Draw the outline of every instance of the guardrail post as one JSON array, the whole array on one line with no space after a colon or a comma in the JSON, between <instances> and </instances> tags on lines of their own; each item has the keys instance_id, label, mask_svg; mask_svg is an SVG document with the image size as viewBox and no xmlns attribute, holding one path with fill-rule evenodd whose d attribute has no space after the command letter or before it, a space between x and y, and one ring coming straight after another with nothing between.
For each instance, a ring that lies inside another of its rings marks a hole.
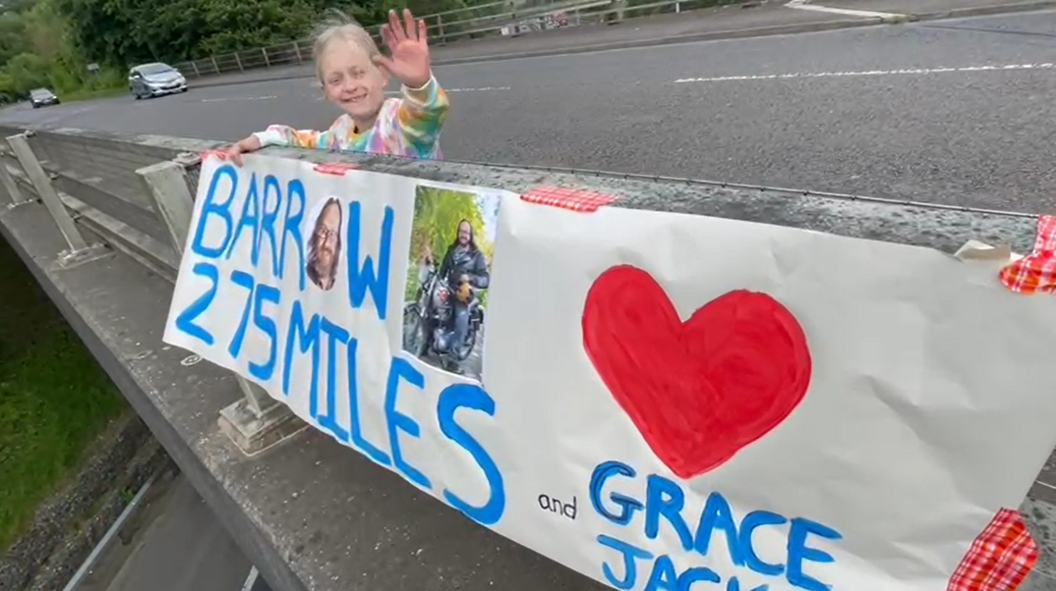
<instances>
[{"instance_id":1,"label":"guardrail post","mask_svg":"<svg viewBox=\"0 0 1056 591\"><path fill-rule=\"evenodd\" d=\"M442 44L446 43L446 40L444 32L444 27L442 15L437 15L438 28L438 32L439 42Z\"/></svg>"},{"instance_id":2,"label":"guardrail post","mask_svg":"<svg viewBox=\"0 0 1056 591\"><path fill-rule=\"evenodd\" d=\"M253 455L273 446L297 434L307 426L294 415L287 406L275 400L262 389L236 373L236 380L243 395L240 400L220 410L219 427L246 455ZM182 256L187 239L193 214L193 198L188 187L185 167L197 164L201 160L195 156L177 161L166 161L136 170L142 178L156 209L167 228L177 254Z\"/></svg>"},{"instance_id":3,"label":"guardrail post","mask_svg":"<svg viewBox=\"0 0 1056 591\"><path fill-rule=\"evenodd\" d=\"M300 50L299 45L297 41L293 41L293 47L295 52L296 58L298 63L302 63L302 56Z\"/></svg>"},{"instance_id":4,"label":"guardrail post","mask_svg":"<svg viewBox=\"0 0 1056 591\"><path fill-rule=\"evenodd\" d=\"M210 58L216 74L220 74L221 73L216 60L215 57L211 56Z\"/></svg>"},{"instance_id":5,"label":"guardrail post","mask_svg":"<svg viewBox=\"0 0 1056 591\"><path fill-rule=\"evenodd\" d=\"M13 207L29 201L23 195L6 164L3 158L0 158L0 183L11 201L8 207Z\"/></svg>"},{"instance_id":6,"label":"guardrail post","mask_svg":"<svg viewBox=\"0 0 1056 591\"><path fill-rule=\"evenodd\" d=\"M18 160L25 174L29 179L39 197L51 215L67 244L68 249L59 253L59 264L68 267L95 259L109 253L102 245L97 244L89 245L80 232L51 182L51 178L41 165L28 143L25 133L7 137L7 141Z\"/></svg>"},{"instance_id":7,"label":"guardrail post","mask_svg":"<svg viewBox=\"0 0 1056 591\"><path fill-rule=\"evenodd\" d=\"M240 72L244 72L244 69L238 53L239 52L236 52L233 54Z\"/></svg>"},{"instance_id":8,"label":"guardrail post","mask_svg":"<svg viewBox=\"0 0 1056 591\"><path fill-rule=\"evenodd\" d=\"M267 50L266 48L261 48L262 53L265 63L266 68L271 66L270 61L268 57Z\"/></svg>"},{"instance_id":9,"label":"guardrail post","mask_svg":"<svg viewBox=\"0 0 1056 591\"><path fill-rule=\"evenodd\" d=\"M172 244L177 253L181 255L185 245L193 212L193 201L187 188L186 176L184 167L174 161L165 161L146 167L137 169L136 173L144 180L155 209L168 231Z\"/></svg>"},{"instance_id":10,"label":"guardrail post","mask_svg":"<svg viewBox=\"0 0 1056 591\"><path fill-rule=\"evenodd\" d=\"M195 61L192 61L191 64L193 71L194 69L195 75L196 77L200 77L201 75L199 70Z\"/></svg>"}]
</instances>

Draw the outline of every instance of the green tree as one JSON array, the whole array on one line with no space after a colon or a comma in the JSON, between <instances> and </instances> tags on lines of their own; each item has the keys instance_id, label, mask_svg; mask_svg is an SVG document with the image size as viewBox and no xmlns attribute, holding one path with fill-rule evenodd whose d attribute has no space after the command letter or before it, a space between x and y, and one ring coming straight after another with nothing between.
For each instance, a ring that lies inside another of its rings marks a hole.
<instances>
[{"instance_id":1,"label":"green tree","mask_svg":"<svg viewBox=\"0 0 1056 591\"><path fill-rule=\"evenodd\" d=\"M124 68L138 62L157 60L172 62L277 44L305 37L319 14L319 7L309 0L55 0L72 24L74 40L88 57Z\"/></svg>"},{"instance_id":2,"label":"green tree","mask_svg":"<svg viewBox=\"0 0 1056 591\"><path fill-rule=\"evenodd\" d=\"M47 74L48 63L40 57L32 53L22 53L10 59L4 69L5 74L9 77L12 90L19 96L25 96L32 89L49 85L50 81Z\"/></svg>"},{"instance_id":3,"label":"green tree","mask_svg":"<svg viewBox=\"0 0 1056 591\"><path fill-rule=\"evenodd\" d=\"M27 50L25 24L21 14L13 11L0 14L0 63L5 63L15 56Z\"/></svg>"},{"instance_id":4,"label":"green tree","mask_svg":"<svg viewBox=\"0 0 1056 591\"><path fill-rule=\"evenodd\" d=\"M176 62L268 46L305 38L329 8L339 8L367 27L385 21L388 9L411 8L419 17L486 3L488 0L8 0L0 9L0 99L8 100L25 95L34 86L49 86L60 92L124 85L124 72L133 64L151 61ZM463 13L444 18L447 23L482 14ZM100 63L103 70L89 74L87 64ZM456 27L445 23L445 32L452 33ZM436 19L430 18L428 24L435 27Z\"/></svg>"}]
</instances>

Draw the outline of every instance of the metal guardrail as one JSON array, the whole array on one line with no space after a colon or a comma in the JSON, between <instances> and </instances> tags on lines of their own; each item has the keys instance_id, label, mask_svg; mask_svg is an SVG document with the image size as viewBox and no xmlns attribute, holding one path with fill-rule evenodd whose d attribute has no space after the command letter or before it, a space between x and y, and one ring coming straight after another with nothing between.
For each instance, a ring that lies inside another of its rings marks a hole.
<instances>
[{"instance_id":1,"label":"metal guardrail","mask_svg":"<svg viewBox=\"0 0 1056 591\"><path fill-rule=\"evenodd\" d=\"M185 140L171 146L107 138L101 135L32 131L0 126L0 138L8 138L0 147L0 185L7 189L7 176L17 193L13 200L17 202L47 201L51 189L71 218L113 248L123 251L160 275L174 280L178 262L177 252L168 238L165 226L137 170L159 162L173 160L188 152L196 153L214 147L216 142ZM45 183L35 182L30 173L35 161L47 176ZM73 254L87 246L86 241L76 239L68 245ZM21 136L29 152L18 155L12 147L20 143ZM189 176L187 189L193 194L197 185L197 176Z\"/></svg>"},{"instance_id":2,"label":"metal guardrail","mask_svg":"<svg viewBox=\"0 0 1056 591\"><path fill-rule=\"evenodd\" d=\"M625 19L664 12L682 12L729 2L710 0L659 0L630 5L628 0L548 0L542 5L511 9L515 2L511 0L503 0L496 2L423 16L433 43L440 45L467 38L476 38L499 35L516 36L527 33L590 24L620 22ZM313 39L302 39L283 44L212 56L174 64L186 77L196 78L242 72L256 69L297 65L312 62ZM380 44L380 25L367 28ZM480 15L467 17L470 13Z\"/></svg>"}]
</instances>

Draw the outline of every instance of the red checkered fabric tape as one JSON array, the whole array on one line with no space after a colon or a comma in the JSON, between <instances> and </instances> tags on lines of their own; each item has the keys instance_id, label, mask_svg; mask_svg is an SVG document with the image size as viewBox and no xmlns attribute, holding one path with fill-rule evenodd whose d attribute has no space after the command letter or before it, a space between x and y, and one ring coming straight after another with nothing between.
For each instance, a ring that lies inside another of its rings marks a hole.
<instances>
[{"instance_id":1,"label":"red checkered fabric tape","mask_svg":"<svg viewBox=\"0 0 1056 591\"><path fill-rule=\"evenodd\" d=\"M521 199L527 202L563 208L579 212L588 213L595 212L599 208L615 201L616 196L576 189L545 186L535 188L521 195Z\"/></svg>"},{"instance_id":2,"label":"red checkered fabric tape","mask_svg":"<svg viewBox=\"0 0 1056 591\"><path fill-rule=\"evenodd\" d=\"M1032 253L1003 268L999 275L1001 282L1012 291L1025 294L1037 294L1041 293L1056 294L1056 216L1040 216L1037 225L1037 236Z\"/></svg>"},{"instance_id":3,"label":"red checkered fabric tape","mask_svg":"<svg viewBox=\"0 0 1056 591\"><path fill-rule=\"evenodd\" d=\"M201 160L204 161L211 157L215 157L221 160L227 160L227 153L223 150L215 149L213 150L203 151L200 156Z\"/></svg>"},{"instance_id":4,"label":"red checkered fabric tape","mask_svg":"<svg viewBox=\"0 0 1056 591\"><path fill-rule=\"evenodd\" d=\"M1014 591L1021 585L1036 563L1039 552L1018 511L1002 509L976 539L950 580L947 591Z\"/></svg>"},{"instance_id":5,"label":"red checkered fabric tape","mask_svg":"<svg viewBox=\"0 0 1056 591\"><path fill-rule=\"evenodd\" d=\"M344 176L348 171L359 169L358 165L347 163L329 163L325 164L318 164L314 167L314 171L335 176Z\"/></svg>"}]
</instances>

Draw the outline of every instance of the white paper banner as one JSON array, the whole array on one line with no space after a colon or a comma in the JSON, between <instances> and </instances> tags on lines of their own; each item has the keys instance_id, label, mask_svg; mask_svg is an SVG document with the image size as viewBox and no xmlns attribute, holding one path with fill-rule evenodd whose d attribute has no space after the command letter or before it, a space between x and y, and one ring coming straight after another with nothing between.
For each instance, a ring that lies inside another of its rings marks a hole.
<instances>
[{"instance_id":1,"label":"white paper banner","mask_svg":"<svg viewBox=\"0 0 1056 591\"><path fill-rule=\"evenodd\" d=\"M242 169L207 158L164 339L256 381L305 420L490 528L614 588L641 591L942 591L972 542L1000 508L1017 507L1055 442L1056 403L1049 376L1056 339L1056 299L1012 295L996 280L998 261L964 262L931 250L728 220L611 208L588 214L531 204L501 193L358 171L337 175L316 172L308 163L256 156Z\"/></svg>"}]
</instances>

